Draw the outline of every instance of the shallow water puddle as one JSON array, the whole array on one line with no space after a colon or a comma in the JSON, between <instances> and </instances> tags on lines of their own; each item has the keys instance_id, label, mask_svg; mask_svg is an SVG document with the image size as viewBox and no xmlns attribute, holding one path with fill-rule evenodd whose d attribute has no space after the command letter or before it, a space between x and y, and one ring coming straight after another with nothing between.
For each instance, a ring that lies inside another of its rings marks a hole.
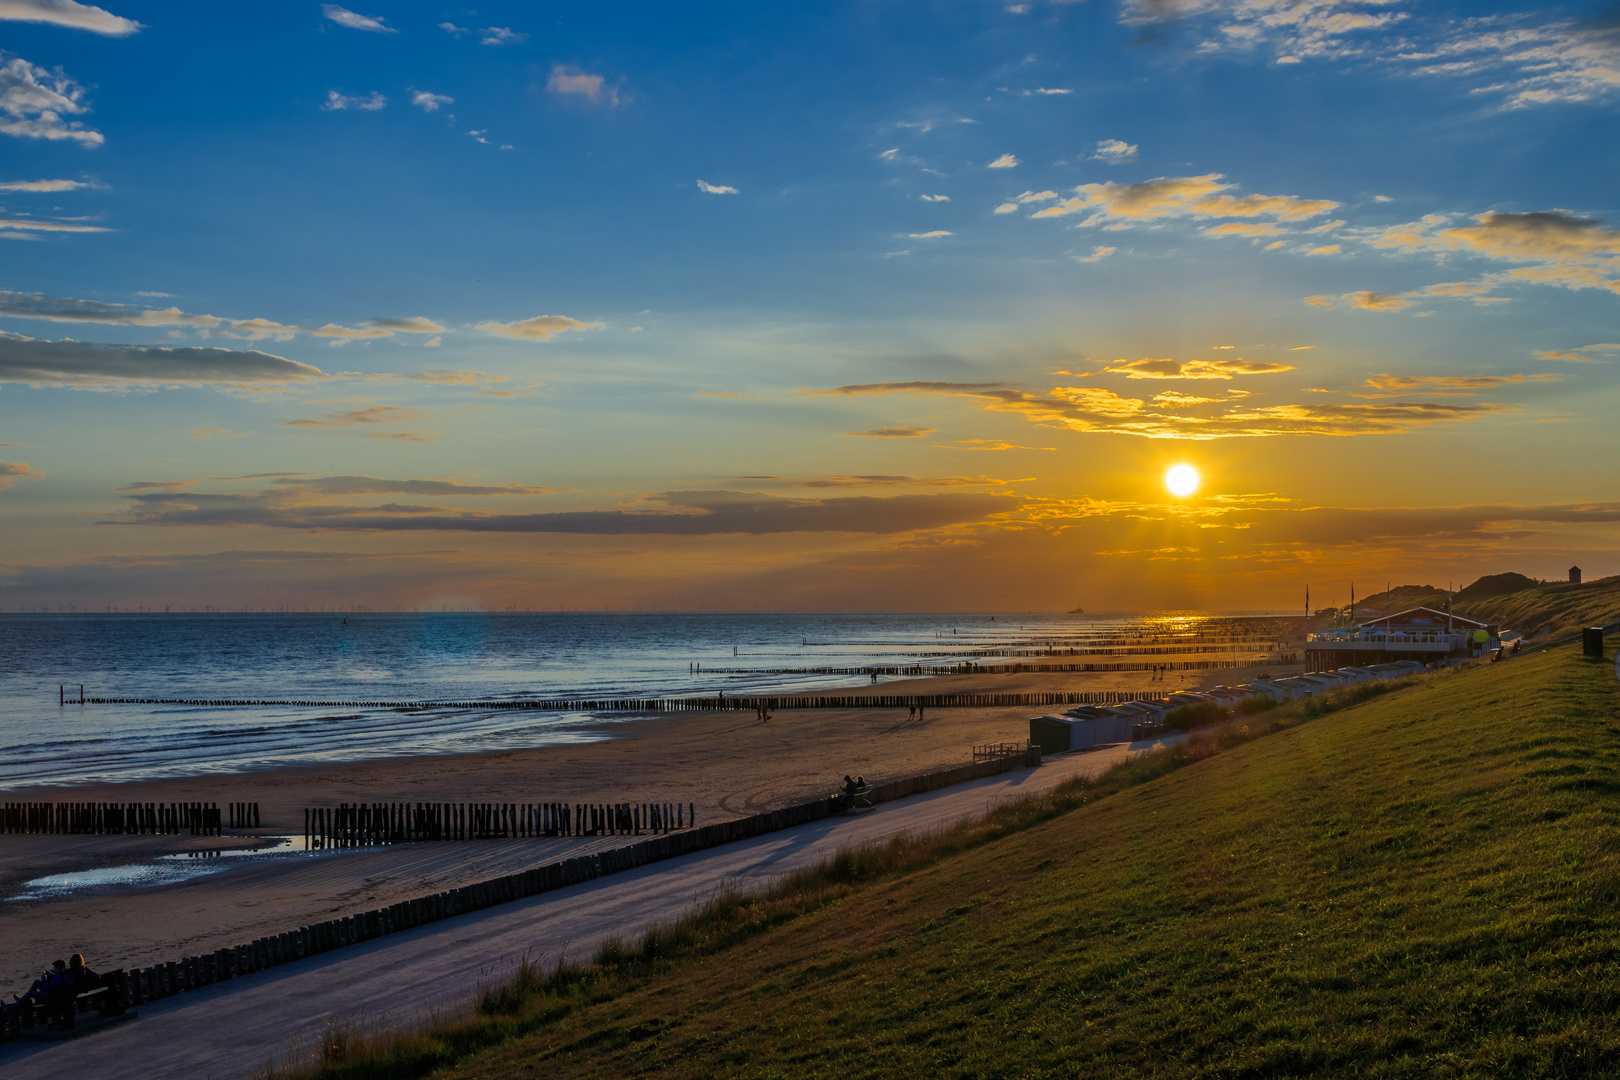
<instances>
[{"instance_id":1,"label":"shallow water puddle","mask_svg":"<svg viewBox=\"0 0 1620 1080\"><path fill-rule=\"evenodd\" d=\"M25 882L23 892L5 899L14 900L53 899L76 893L168 885L219 872L250 858L272 858L318 853L306 848L304 836L272 837L276 842L268 846L249 849L212 849L158 856L149 861L45 876Z\"/></svg>"}]
</instances>

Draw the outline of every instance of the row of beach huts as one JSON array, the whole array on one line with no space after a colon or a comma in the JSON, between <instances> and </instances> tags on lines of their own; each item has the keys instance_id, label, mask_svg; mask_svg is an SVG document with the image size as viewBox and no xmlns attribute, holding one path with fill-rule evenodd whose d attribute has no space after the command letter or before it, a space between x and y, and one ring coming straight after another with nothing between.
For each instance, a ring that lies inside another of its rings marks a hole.
<instances>
[{"instance_id":1,"label":"row of beach huts","mask_svg":"<svg viewBox=\"0 0 1620 1080\"><path fill-rule=\"evenodd\" d=\"M1220 686L1205 691L1172 693L1162 698L1141 699L1114 705L1082 705L1064 711L1030 718L1030 741L1048 755L1153 737L1160 733L1163 718L1174 709L1210 703L1229 709L1249 699L1267 695L1279 702L1326 692L1339 687L1372 680L1396 678L1424 670L1424 665L1411 659L1358 667L1347 667L1273 680L1261 680L1237 686Z\"/></svg>"}]
</instances>

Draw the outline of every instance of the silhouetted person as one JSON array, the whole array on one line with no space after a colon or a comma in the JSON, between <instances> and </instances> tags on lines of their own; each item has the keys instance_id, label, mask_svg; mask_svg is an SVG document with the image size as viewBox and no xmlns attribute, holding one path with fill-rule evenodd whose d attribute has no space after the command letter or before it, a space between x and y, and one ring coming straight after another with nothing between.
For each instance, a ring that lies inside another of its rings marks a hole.
<instances>
[{"instance_id":1,"label":"silhouetted person","mask_svg":"<svg viewBox=\"0 0 1620 1080\"><path fill-rule=\"evenodd\" d=\"M858 791L861 785L847 774L845 775L843 788L845 795L853 795Z\"/></svg>"},{"instance_id":2,"label":"silhouetted person","mask_svg":"<svg viewBox=\"0 0 1620 1080\"><path fill-rule=\"evenodd\" d=\"M66 963L59 959L54 961L52 970L44 972L36 979L25 993L16 997L13 1002L5 1006L5 1011L10 1014L28 1003L43 1003L47 1002L51 987L66 973Z\"/></svg>"}]
</instances>

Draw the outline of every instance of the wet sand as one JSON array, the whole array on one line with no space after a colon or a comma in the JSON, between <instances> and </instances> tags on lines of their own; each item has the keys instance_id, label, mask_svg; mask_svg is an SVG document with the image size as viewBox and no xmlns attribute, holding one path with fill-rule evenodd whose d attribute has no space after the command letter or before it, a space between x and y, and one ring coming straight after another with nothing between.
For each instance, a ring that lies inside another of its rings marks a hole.
<instances>
[{"instance_id":1,"label":"wet sand","mask_svg":"<svg viewBox=\"0 0 1620 1080\"><path fill-rule=\"evenodd\" d=\"M264 835L302 833L304 807L375 801L674 802L694 804L698 824L750 814L825 794L850 772L876 782L965 763L974 744L1024 740L1031 708L931 708L922 721L908 721L906 710L801 710L777 712L763 725L752 712L706 712L606 721L596 729L604 741L515 751L388 759L207 777L1 792L0 801L259 801ZM277 858L184 860L179 866L211 872L167 885L107 888L40 899L0 899L0 931L11 946L0 961L0 985L26 986L26 977L51 959L80 950L104 970L170 960L566 857L592 847L620 845L621 838L536 838L414 845ZM0 835L0 898L17 897L26 881L43 876L138 863L166 854L254 845L248 838L25 836ZM897 680L826 693L1000 693L1058 690L1169 690L1244 681L1262 668L1174 673L1167 682L1149 683L1144 672L983 674Z\"/></svg>"}]
</instances>

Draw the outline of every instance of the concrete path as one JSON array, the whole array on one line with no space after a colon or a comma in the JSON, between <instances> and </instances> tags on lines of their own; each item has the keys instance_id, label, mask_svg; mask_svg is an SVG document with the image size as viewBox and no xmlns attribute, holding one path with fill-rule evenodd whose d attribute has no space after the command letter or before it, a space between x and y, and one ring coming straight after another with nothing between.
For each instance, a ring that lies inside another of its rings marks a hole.
<instances>
[{"instance_id":1,"label":"concrete path","mask_svg":"<svg viewBox=\"0 0 1620 1080\"><path fill-rule=\"evenodd\" d=\"M172 1077L244 1080L287 1058L297 1045L312 1045L332 1019L353 1019L363 1025L413 1022L428 1009L454 1010L482 983L497 981L525 952L550 966L561 954L585 960L609 933L631 939L651 924L669 921L728 883L756 890L841 848L906 832L932 830L981 813L1000 801L1046 791L1072 776L1095 774L1131 754L1143 752L1170 739L1059 756L1036 769L1016 771L888 803L869 813L837 817L629 871L338 950L142 1006L137 1019L58 1044L16 1043L0 1046L0 1077L94 1076L101 1080L161 1080Z\"/></svg>"}]
</instances>

